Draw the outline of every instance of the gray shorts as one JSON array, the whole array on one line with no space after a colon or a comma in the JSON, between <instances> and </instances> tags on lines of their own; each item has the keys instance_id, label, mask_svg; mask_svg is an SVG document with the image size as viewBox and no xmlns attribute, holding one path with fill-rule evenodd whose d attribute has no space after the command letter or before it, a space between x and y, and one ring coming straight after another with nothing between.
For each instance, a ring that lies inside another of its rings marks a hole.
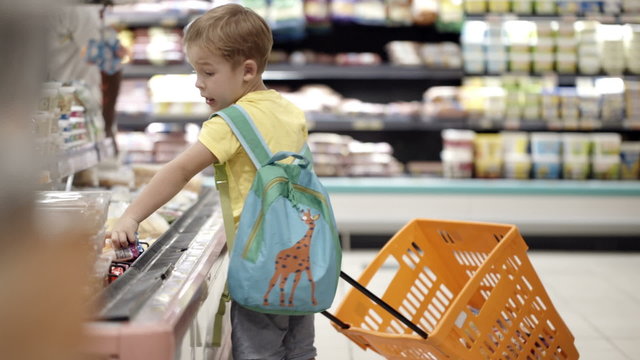
<instances>
[{"instance_id":1,"label":"gray shorts","mask_svg":"<svg viewBox=\"0 0 640 360\"><path fill-rule=\"evenodd\" d=\"M308 360L314 358L317 354L314 345L314 315L295 316L267 314L253 311L243 307L232 301L231 310L233 360Z\"/></svg>"}]
</instances>

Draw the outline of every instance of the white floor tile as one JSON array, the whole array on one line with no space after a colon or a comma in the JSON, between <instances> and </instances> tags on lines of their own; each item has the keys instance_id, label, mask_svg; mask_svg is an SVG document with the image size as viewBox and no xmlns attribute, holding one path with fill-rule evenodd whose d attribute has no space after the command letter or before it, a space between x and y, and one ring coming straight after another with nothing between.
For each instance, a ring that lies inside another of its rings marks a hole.
<instances>
[{"instance_id":1,"label":"white floor tile","mask_svg":"<svg viewBox=\"0 0 640 360\"><path fill-rule=\"evenodd\" d=\"M637 277L640 272L640 253L552 252L529 251L529 257L554 305L574 335L582 360L600 359L615 360L629 360L640 359L640 287ZM372 351L363 351L331 326L329 320L319 315L316 320L317 342L320 360L372 360L383 358ZM374 250L356 250L343 253L343 270L353 277L357 279L367 265L378 253ZM394 272L389 268L381 271L383 280L370 284L369 288L380 292L384 291L384 277L388 278ZM341 281L335 303L340 303L350 286Z\"/></svg>"},{"instance_id":2,"label":"white floor tile","mask_svg":"<svg viewBox=\"0 0 640 360\"><path fill-rule=\"evenodd\" d=\"M612 342L614 344L630 359L640 359L640 337L633 339L613 339Z\"/></svg>"},{"instance_id":3,"label":"white floor tile","mask_svg":"<svg viewBox=\"0 0 640 360\"><path fill-rule=\"evenodd\" d=\"M609 341L603 339L585 338L581 339L576 337L576 345L580 355L580 360L632 360L638 358L631 358L624 354L619 348Z\"/></svg>"}]
</instances>

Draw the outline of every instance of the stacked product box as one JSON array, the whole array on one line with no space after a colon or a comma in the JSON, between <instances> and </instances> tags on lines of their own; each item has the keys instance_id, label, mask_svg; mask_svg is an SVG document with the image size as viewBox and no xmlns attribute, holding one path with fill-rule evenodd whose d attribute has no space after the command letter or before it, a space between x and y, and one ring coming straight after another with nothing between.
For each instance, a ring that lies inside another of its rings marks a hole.
<instances>
[{"instance_id":1,"label":"stacked product box","mask_svg":"<svg viewBox=\"0 0 640 360\"><path fill-rule=\"evenodd\" d=\"M559 133L551 132L533 132L531 135L531 152L533 173L533 177L537 179L558 179L561 175L561 136Z\"/></svg>"}]
</instances>

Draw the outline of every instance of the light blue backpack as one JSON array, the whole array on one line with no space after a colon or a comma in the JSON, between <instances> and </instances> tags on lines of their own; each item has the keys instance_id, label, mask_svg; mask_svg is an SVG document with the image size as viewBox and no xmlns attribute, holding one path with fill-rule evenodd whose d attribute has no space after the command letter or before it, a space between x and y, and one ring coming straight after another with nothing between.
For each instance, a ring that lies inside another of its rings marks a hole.
<instances>
[{"instance_id":1,"label":"light blue backpack","mask_svg":"<svg viewBox=\"0 0 640 360\"><path fill-rule=\"evenodd\" d=\"M226 121L257 168L256 176L244 205L237 232L233 241L234 224L226 183L226 173L223 165L216 165L216 182L221 195L228 245L231 249L228 279L228 288L232 299L243 306L259 312L279 314L298 315L320 312L330 307L335 295L341 264L341 250L335 221L328 194L312 169L310 152L306 144L302 153L282 152L272 155L268 147L247 112L239 105L233 105L216 113ZM280 161L294 156L295 161L289 165Z\"/></svg>"}]
</instances>

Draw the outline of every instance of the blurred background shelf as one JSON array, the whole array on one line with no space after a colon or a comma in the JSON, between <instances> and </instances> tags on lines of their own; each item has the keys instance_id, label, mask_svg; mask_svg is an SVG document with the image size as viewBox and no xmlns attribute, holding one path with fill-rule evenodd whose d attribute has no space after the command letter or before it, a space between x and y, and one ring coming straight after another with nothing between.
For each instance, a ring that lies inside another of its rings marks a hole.
<instances>
[{"instance_id":1,"label":"blurred background shelf","mask_svg":"<svg viewBox=\"0 0 640 360\"><path fill-rule=\"evenodd\" d=\"M460 80L463 75L461 70L453 69L438 69L423 67L406 67L390 65L362 66L308 65L270 64L262 77L267 81L290 80L314 80L333 79L356 80L427 80L431 79L450 80ZM144 78L159 74L189 74L193 72L191 66L187 64L180 65L129 65L124 68L123 76L127 78Z\"/></svg>"}]
</instances>

